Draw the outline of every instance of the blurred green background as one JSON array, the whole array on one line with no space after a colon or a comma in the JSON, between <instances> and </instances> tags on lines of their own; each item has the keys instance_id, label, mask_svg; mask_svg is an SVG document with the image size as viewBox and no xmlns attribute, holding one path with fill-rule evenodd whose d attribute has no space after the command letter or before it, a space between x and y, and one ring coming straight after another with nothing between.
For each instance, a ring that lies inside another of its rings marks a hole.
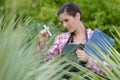
<instances>
[{"instance_id":1,"label":"blurred green background","mask_svg":"<svg viewBox=\"0 0 120 80\"><path fill-rule=\"evenodd\" d=\"M63 70L67 65L76 66L81 71L85 73L85 75L89 75L92 79L97 80L106 80L106 79L97 74L85 69L77 64L76 64L69 60L65 60L67 59L61 56L59 60L59 54L55 59L46 63L43 63L47 56L43 56L44 52L37 53L35 52L36 50L39 37L38 35L40 30L43 29L43 25L45 24L50 27L50 30L53 35L53 37L49 38L48 42L47 43L49 46L53 42L56 35L63 32L64 30L62 26L59 22L56 13L59 7L64 3L70 1L68 2L73 2L79 6L82 12L83 18L83 24L84 24L86 28L90 28L93 29L97 28L109 35L115 39L115 43L114 47L110 53L111 58L106 57L108 58L105 59L111 66L113 70L112 71L107 69L103 66L102 68L107 75L107 77L111 80L119 80L120 78L119 71L120 73L120 53L119 55L120 49L120 18L120 0L68 0L0 0L0 80L34 80L35 77L36 79L37 73L39 78L37 79L36 80L61 80L60 77L66 73L72 76L73 77L69 80L83 80L84 75L72 73L71 74L68 70L70 69ZM57 61L56 59L57 57L58 59Z\"/></svg>"},{"instance_id":2,"label":"blurred green background","mask_svg":"<svg viewBox=\"0 0 120 80\"><path fill-rule=\"evenodd\" d=\"M56 28L53 28L54 27L56 26L60 33L61 32L64 30L61 24L60 25L56 14L58 9L60 6L61 5L66 2L72 2L78 5L80 8L82 12L83 18L83 22L86 28L90 28L93 29L97 28L111 36L112 36L111 33L112 31L114 34L113 26L119 27L120 25L120 4L119 6L120 0L73 0L75 1L71 0L0 0L0 14L3 14L1 13L12 11L12 13L16 13L18 17L19 16L21 15L25 17L27 17L25 16L32 18L31 24L33 24L32 28L33 27L35 27L33 32L31 34L31 38L37 34L38 34L39 30L43 28L40 25L46 24L52 27L51 29L52 33L54 33ZM116 47L117 48L118 48L117 44Z\"/></svg>"}]
</instances>

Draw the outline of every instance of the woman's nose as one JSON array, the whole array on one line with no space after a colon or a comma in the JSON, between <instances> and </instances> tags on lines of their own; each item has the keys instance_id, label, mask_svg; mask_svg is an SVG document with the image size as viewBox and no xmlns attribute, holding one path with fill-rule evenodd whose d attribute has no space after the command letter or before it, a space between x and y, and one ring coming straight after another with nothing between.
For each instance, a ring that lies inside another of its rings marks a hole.
<instances>
[{"instance_id":1,"label":"woman's nose","mask_svg":"<svg viewBox=\"0 0 120 80\"><path fill-rule=\"evenodd\" d=\"M67 27L67 25L64 21L63 25L66 29Z\"/></svg>"}]
</instances>

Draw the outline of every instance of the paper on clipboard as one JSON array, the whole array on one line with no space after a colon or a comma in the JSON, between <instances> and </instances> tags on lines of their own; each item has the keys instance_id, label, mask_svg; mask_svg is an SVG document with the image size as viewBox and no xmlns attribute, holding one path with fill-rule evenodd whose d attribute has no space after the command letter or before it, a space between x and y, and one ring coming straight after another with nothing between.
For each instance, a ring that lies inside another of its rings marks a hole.
<instances>
[{"instance_id":1,"label":"paper on clipboard","mask_svg":"<svg viewBox=\"0 0 120 80\"><path fill-rule=\"evenodd\" d=\"M104 53L106 56L108 54L108 50L110 50L110 49L114 43L114 39L109 36L106 34L97 29L95 29L90 39L87 43L84 49L85 53L87 53L89 55L93 54L94 55L101 60L103 60L103 59L100 54L99 55L98 49Z\"/></svg>"}]
</instances>

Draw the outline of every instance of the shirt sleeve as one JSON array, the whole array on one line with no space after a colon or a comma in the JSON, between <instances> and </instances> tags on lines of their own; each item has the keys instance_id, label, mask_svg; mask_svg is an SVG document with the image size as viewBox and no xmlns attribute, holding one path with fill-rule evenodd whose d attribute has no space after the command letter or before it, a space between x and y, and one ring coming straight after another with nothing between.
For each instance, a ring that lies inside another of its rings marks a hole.
<instances>
[{"instance_id":1,"label":"shirt sleeve","mask_svg":"<svg viewBox=\"0 0 120 80\"><path fill-rule=\"evenodd\" d=\"M87 63L85 64L87 68L99 74L104 74L104 72L101 68L100 70L100 67L98 66L99 64L96 60L89 56ZM88 35L88 39L90 39L93 33L94 32L90 29L87 30ZM110 69L112 69L110 65L105 61L101 62ZM108 56L109 58L109 55Z\"/></svg>"},{"instance_id":2,"label":"shirt sleeve","mask_svg":"<svg viewBox=\"0 0 120 80\"><path fill-rule=\"evenodd\" d=\"M62 33L64 34L57 35L54 42L50 47L49 49L45 54L47 57L48 55L48 60L51 59L55 58L55 56L60 54L61 55L62 50L65 44L69 38L70 37L70 33Z\"/></svg>"},{"instance_id":3,"label":"shirt sleeve","mask_svg":"<svg viewBox=\"0 0 120 80\"><path fill-rule=\"evenodd\" d=\"M51 56L59 54L59 34L55 39L55 41L46 53L46 55L53 55Z\"/></svg>"},{"instance_id":4,"label":"shirt sleeve","mask_svg":"<svg viewBox=\"0 0 120 80\"><path fill-rule=\"evenodd\" d=\"M100 65L97 61L98 60L96 60L91 57L90 56L86 64L86 67L91 70L99 74L104 74L104 72L101 68L100 70L99 64ZM105 61L101 62L111 70L112 69L110 65Z\"/></svg>"},{"instance_id":5,"label":"shirt sleeve","mask_svg":"<svg viewBox=\"0 0 120 80\"><path fill-rule=\"evenodd\" d=\"M47 50L47 52L43 55L46 56L46 60L45 58L44 62L48 62L48 61L53 59L55 56L56 55L59 53L59 34L55 39L54 43L50 46L49 50Z\"/></svg>"}]
</instances>

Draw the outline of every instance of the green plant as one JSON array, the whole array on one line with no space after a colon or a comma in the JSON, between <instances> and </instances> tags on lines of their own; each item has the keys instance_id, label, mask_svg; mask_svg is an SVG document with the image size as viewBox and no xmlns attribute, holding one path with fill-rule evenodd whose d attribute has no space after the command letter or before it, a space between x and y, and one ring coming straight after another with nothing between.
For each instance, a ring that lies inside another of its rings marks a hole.
<instances>
[{"instance_id":1,"label":"green plant","mask_svg":"<svg viewBox=\"0 0 120 80\"><path fill-rule=\"evenodd\" d=\"M9 12L9 8L13 7L11 6L8 7L9 4L7 4L5 8L5 11L3 14L1 11L0 14L0 62L0 80L33 80L36 78L39 80L51 80L49 79L56 80L61 80L61 77L66 74L70 75L71 76L70 80L77 80L75 79L82 80L80 79L85 80L84 77L86 76L94 80L100 79L101 80L106 80L106 78L87 69L67 59L65 58L67 57L61 57L57 56L52 60L48 62L42 63L47 57L48 56L43 56L44 52L37 53L35 52L37 47L38 36L36 34L40 31L37 29L41 29L42 23L39 25L38 26L37 22L33 22L30 20L34 18L24 17L27 15L15 14L17 12L14 10ZM119 61L120 53L114 48L112 48L110 52L111 59L103 55L104 59L111 65L112 69L112 71L106 68L101 62L101 61L98 60L98 62L100 62L101 66L100 66L104 71L106 73L106 77L112 80L119 80L120 76L119 77L120 67L119 69L120 63L120 59ZM114 26L114 28L115 32L113 32L113 35L116 41L118 46L120 45L120 39L119 41L120 35L119 28L117 27L115 28ZM76 73L70 72L69 71L70 67L73 66L79 69L81 72ZM100 19L101 17L100 18L101 13L103 16L104 12L101 12L101 10L100 8L100 13L95 13ZM88 17L89 19L89 13L87 14L86 8L85 10L86 12L85 23ZM52 44L49 42L53 41L53 39L52 37L50 40L49 38L48 44ZM87 0L89 1L83 1L83 3L88 3L91 1ZM65 69L64 68L69 65L71 66ZM84 10L85 6L83 5L81 5ZM92 10L94 8L91 6L90 10ZM117 14L115 18L119 16L118 15L120 14L116 13ZM114 35L115 33L116 31L118 35ZM100 22L100 24L98 25L100 25L104 22ZM99 50L98 52L102 55L102 54ZM51 28L53 29L53 31L57 29ZM46 11L45 7L43 10L44 11L45 10ZM91 2L88 6L92 4ZM23 6L22 9L25 9ZM112 22L114 23L114 19ZM117 10L119 11L118 7ZM91 25L91 22L90 24L87 25ZM120 24L115 23L118 25ZM49 2L50 1L46 2L49 3ZM32 4L31 1L30 4ZM107 4L109 6L106 2L105 4ZM5 13L6 11L8 12L6 13ZM98 19L96 18L95 18L96 20ZM116 0L114 1L117 2ZM30 10L32 9L27 9ZM115 19L116 20L119 18Z\"/></svg>"}]
</instances>

